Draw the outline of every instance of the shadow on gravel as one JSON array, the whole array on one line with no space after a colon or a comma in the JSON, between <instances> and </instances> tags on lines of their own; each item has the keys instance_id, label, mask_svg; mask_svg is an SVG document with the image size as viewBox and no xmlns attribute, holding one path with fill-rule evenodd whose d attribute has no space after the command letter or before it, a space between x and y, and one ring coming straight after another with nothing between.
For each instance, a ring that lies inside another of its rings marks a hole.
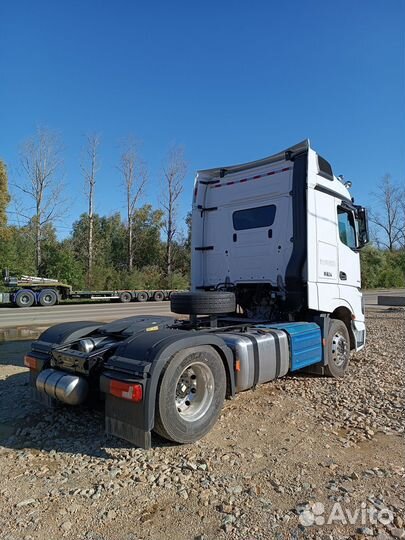
<instances>
[{"instance_id":1,"label":"shadow on gravel","mask_svg":"<svg viewBox=\"0 0 405 540\"><path fill-rule=\"evenodd\" d=\"M112 457L110 451L128 451L136 447L127 442L111 436L107 436L104 432L104 414L102 402L95 408L83 406L77 407L72 407L61 405L53 409L46 408L36 402L32 399L29 381L28 370L22 372L17 368L23 368L23 355L30 347L30 342L0 343L0 403L0 446L12 449L38 451L70 453L79 454L108 459ZM156 436L152 441L153 447L170 447L172 444Z\"/></svg>"},{"instance_id":2,"label":"shadow on gravel","mask_svg":"<svg viewBox=\"0 0 405 540\"><path fill-rule=\"evenodd\" d=\"M24 355L30 350L32 341L30 340L25 340L17 339L19 340L5 341L0 341L0 366L9 366L24 367Z\"/></svg>"}]
</instances>

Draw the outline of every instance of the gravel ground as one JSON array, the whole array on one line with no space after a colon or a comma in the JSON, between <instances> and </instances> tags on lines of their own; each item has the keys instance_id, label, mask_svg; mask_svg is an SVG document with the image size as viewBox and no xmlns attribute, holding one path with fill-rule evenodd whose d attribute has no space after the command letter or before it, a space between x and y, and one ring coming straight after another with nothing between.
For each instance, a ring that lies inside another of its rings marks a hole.
<instances>
[{"instance_id":1,"label":"gravel ground","mask_svg":"<svg viewBox=\"0 0 405 540\"><path fill-rule=\"evenodd\" d=\"M404 390L404 349L405 319L403 310L368 313L368 343L366 349L352 358L348 375L340 381L307 375L289 376L240 395L225 404L222 416L212 432L199 443L188 446L169 445L156 437L151 451L137 449L103 433L103 414L85 409L63 409L53 412L40 410L30 400L27 376L20 355L11 355L8 344L0 344L0 539L64 539L84 540L187 539L284 539L405 538L404 518L405 500Z\"/></svg>"}]
</instances>

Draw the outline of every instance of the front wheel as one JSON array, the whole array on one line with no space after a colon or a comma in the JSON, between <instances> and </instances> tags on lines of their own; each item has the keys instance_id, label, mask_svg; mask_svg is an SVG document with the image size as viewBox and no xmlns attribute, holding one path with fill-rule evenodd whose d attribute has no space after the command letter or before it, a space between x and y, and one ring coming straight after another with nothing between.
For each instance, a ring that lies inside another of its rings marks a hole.
<instances>
[{"instance_id":1,"label":"front wheel","mask_svg":"<svg viewBox=\"0 0 405 540\"><path fill-rule=\"evenodd\" d=\"M209 432L215 423L221 411L225 397L226 389L226 374L222 360L218 353L210 346L199 346L180 351L169 361L162 375L157 396L155 424L154 431L166 439L179 443L188 443L195 442Z\"/></svg>"},{"instance_id":2,"label":"front wheel","mask_svg":"<svg viewBox=\"0 0 405 540\"><path fill-rule=\"evenodd\" d=\"M325 367L326 375L338 378L343 377L348 367L350 358L350 341L348 329L343 321L336 319L331 319L327 340L327 347L328 363Z\"/></svg>"}]
</instances>

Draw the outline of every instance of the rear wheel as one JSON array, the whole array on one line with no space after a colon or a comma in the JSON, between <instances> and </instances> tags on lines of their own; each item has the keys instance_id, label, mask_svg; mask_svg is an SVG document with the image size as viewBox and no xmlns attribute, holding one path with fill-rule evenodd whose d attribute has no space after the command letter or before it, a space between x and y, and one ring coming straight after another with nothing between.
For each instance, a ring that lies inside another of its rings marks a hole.
<instances>
[{"instance_id":1,"label":"rear wheel","mask_svg":"<svg viewBox=\"0 0 405 540\"><path fill-rule=\"evenodd\" d=\"M221 411L225 397L226 387L226 374L222 360L218 353L210 346L200 346L179 351L169 362L162 375L157 395L155 425L154 430L163 437L169 440L180 443L189 443L194 442L208 433L215 423Z\"/></svg>"},{"instance_id":2,"label":"rear wheel","mask_svg":"<svg viewBox=\"0 0 405 540\"><path fill-rule=\"evenodd\" d=\"M350 358L350 342L349 333L345 323L337 319L331 319L331 322L327 339L327 347L328 363L325 367L326 374L333 377L338 378L343 377L348 367Z\"/></svg>"},{"instance_id":3,"label":"rear wheel","mask_svg":"<svg viewBox=\"0 0 405 540\"><path fill-rule=\"evenodd\" d=\"M132 298L132 297L131 293L127 291L122 291L124 292L121 292L119 297L120 301L120 302L125 303L131 302Z\"/></svg>"},{"instance_id":4,"label":"rear wheel","mask_svg":"<svg viewBox=\"0 0 405 540\"><path fill-rule=\"evenodd\" d=\"M225 314L234 312L236 309L236 303L235 294L231 292L217 291L209 291L205 292L185 292L173 293L170 297L171 307L171 311L175 313L182 314L194 315Z\"/></svg>"},{"instance_id":5,"label":"rear wheel","mask_svg":"<svg viewBox=\"0 0 405 540\"><path fill-rule=\"evenodd\" d=\"M27 291L23 290L17 293L15 300L16 305L19 307L30 307L34 304L35 300L35 297L32 291L28 290Z\"/></svg>"},{"instance_id":6,"label":"rear wheel","mask_svg":"<svg viewBox=\"0 0 405 540\"><path fill-rule=\"evenodd\" d=\"M57 293L55 290L51 289L44 289L46 290L42 290L39 296L39 301L40 305L45 306L52 306L56 304L58 299Z\"/></svg>"},{"instance_id":7,"label":"rear wheel","mask_svg":"<svg viewBox=\"0 0 405 540\"><path fill-rule=\"evenodd\" d=\"M148 295L146 291L142 291L137 294L137 300L140 302L146 302L148 299Z\"/></svg>"},{"instance_id":8,"label":"rear wheel","mask_svg":"<svg viewBox=\"0 0 405 540\"><path fill-rule=\"evenodd\" d=\"M165 298L165 293L164 295L163 291L156 291L153 296L153 300L156 301L163 301Z\"/></svg>"}]
</instances>

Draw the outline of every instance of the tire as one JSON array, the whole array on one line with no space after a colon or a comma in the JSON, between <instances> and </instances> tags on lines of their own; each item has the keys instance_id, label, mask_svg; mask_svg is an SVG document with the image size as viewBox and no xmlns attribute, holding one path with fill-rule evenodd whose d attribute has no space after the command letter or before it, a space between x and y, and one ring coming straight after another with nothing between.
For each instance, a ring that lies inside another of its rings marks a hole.
<instances>
[{"instance_id":1,"label":"tire","mask_svg":"<svg viewBox=\"0 0 405 540\"><path fill-rule=\"evenodd\" d=\"M58 300L58 296L57 292L53 289L45 289L40 292L39 299L39 304L42 306L52 306L56 304Z\"/></svg>"},{"instance_id":2,"label":"tire","mask_svg":"<svg viewBox=\"0 0 405 540\"><path fill-rule=\"evenodd\" d=\"M236 301L234 293L230 292L210 291L208 292L187 292L173 293L170 298L172 312L180 314L197 315L222 314L233 313L236 309Z\"/></svg>"},{"instance_id":3,"label":"tire","mask_svg":"<svg viewBox=\"0 0 405 540\"><path fill-rule=\"evenodd\" d=\"M146 291L142 291L137 294L137 298L138 302L146 302L149 298L148 293Z\"/></svg>"},{"instance_id":4,"label":"tire","mask_svg":"<svg viewBox=\"0 0 405 540\"><path fill-rule=\"evenodd\" d=\"M226 389L226 374L222 360L218 353L210 346L199 346L180 351L169 361L161 377L157 393L154 431L164 438L181 444L195 442L208 433L216 422L221 411L225 397Z\"/></svg>"},{"instance_id":5,"label":"tire","mask_svg":"<svg viewBox=\"0 0 405 540\"><path fill-rule=\"evenodd\" d=\"M120 302L125 303L131 302L132 301L132 297L131 293L127 291L124 291L120 293L119 298Z\"/></svg>"},{"instance_id":6,"label":"tire","mask_svg":"<svg viewBox=\"0 0 405 540\"><path fill-rule=\"evenodd\" d=\"M165 297L165 295L163 291L156 291L153 296L153 300L156 301L161 302L159 301L164 301Z\"/></svg>"},{"instance_id":7,"label":"tire","mask_svg":"<svg viewBox=\"0 0 405 540\"><path fill-rule=\"evenodd\" d=\"M35 297L33 292L29 290L22 290L17 293L15 300L16 305L19 307L31 307L35 302Z\"/></svg>"},{"instance_id":8,"label":"tire","mask_svg":"<svg viewBox=\"0 0 405 540\"><path fill-rule=\"evenodd\" d=\"M337 378L343 377L348 368L350 359L350 339L348 329L343 321L336 319L331 319L327 340L327 355L328 363L325 367L325 371L326 375Z\"/></svg>"}]
</instances>

